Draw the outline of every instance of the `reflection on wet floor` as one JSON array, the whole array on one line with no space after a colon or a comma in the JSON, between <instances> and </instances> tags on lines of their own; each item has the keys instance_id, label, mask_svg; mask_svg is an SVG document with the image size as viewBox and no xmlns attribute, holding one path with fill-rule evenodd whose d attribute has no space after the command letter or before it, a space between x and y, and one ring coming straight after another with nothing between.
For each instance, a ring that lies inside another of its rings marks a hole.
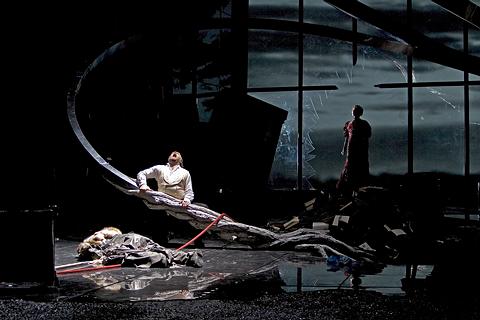
<instances>
[{"instance_id":1,"label":"reflection on wet floor","mask_svg":"<svg viewBox=\"0 0 480 320\"><path fill-rule=\"evenodd\" d=\"M363 274L359 276L360 282L357 289L355 286L354 277L350 274L346 273L341 270L335 271L329 271L326 265L323 263L311 265L299 265L286 262L279 265L279 270L285 285L281 287L287 292L310 291L329 289L349 289L370 290L386 294L404 294L405 292L402 286L401 280L405 275L406 265L386 265L379 274ZM421 279L429 275L433 268L431 265L421 265L417 267L417 278Z\"/></svg>"},{"instance_id":2,"label":"reflection on wet floor","mask_svg":"<svg viewBox=\"0 0 480 320\"><path fill-rule=\"evenodd\" d=\"M58 300L71 300L132 301L194 299L203 298L214 292L220 287L226 286L231 282L238 281L247 277L255 277L257 273L263 275L276 267L276 263L281 259L291 254L291 252L213 249L202 249L204 257L204 266L200 268L181 266L176 266L168 268L123 268L67 274L59 276L59 285ZM74 262L76 242L59 241L56 250L56 266Z\"/></svg>"},{"instance_id":3,"label":"reflection on wet floor","mask_svg":"<svg viewBox=\"0 0 480 320\"><path fill-rule=\"evenodd\" d=\"M260 294L274 294L278 292L289 292L334 289L352 289L352 277L346 274L344 270L330 271L324 258L313 256L308 252L240 250L208 248L202 250L204 258L204 266L200 268L181 266L175 266L168 268L118 268L58 275L58 291L48 298L55 300L95 301L150 301L154 300L217 299L254 296ZM371 290L387 294L403 294L401 279L405 277L405 266L387 266L375 274L361 274L359 289ZM76 262L76 250L77 242L58 240L56 244L56 266ZM422 278L431 272L431 266L419 266L416 278Z\"/></svg>"}]
</instances>

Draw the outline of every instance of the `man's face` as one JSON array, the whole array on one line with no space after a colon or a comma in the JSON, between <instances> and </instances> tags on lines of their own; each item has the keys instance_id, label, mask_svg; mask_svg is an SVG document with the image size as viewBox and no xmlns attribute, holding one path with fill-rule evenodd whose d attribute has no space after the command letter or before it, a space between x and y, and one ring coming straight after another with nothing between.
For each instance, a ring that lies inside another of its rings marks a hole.
<instances>
[{"instance_id":1,"label":"man's face","mask_svg":"<svg viewBox=\"0 0 480 320\"><path fill-rule=\"evenodd\" d=\"M168 163L172 166L179 164L181 155L177 152L172 152L168 159Z\"/></svg>"}]
</instances>

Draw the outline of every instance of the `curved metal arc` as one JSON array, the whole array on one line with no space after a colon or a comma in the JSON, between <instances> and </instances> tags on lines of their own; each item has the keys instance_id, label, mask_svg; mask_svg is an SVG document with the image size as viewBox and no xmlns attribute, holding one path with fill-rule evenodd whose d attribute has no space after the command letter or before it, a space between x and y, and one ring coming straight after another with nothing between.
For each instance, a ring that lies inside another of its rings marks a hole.
<instances>
[{"instance_id":1,"label":"curved metal arc","mask_svg":"<svg viewBox=\"0 0 480 320\"><path fill-rule=\"evenodd\" d=\"M138 38L134 36L125 40L119 41L107 49L94 60L85 70L77 84L74 93L69 93L67 103L67 113L70 125L80 143L86 151L90 154L97 164L99 164L103 171L103 174L112 178L119 184L128 189L136 189L138 188L134 179L126 175L108 163L95 149L88 140L81 129L77 116L75 99L81 88L82 83L87 76L93 69L107 58L118 50L125 48L128 42L134 41Z\"/></svg>"},{"instance_id":2,"label":"curved metal arc","mask_svg":"<svg viewBox=\"0 0 480 320\"><path fill-rule=\"evenodd\" d=\"M473 26L480 30L480 7L470 1L466 0L448 1L450 0L431 0L435 3L440 6L447 11Z\"/></svg>"},{"instance_id":3,"label":"curved metal arc","mask_svg":"<svg viewBox=\"0 0 480 320\"><path fill-rule=\"evenodd\" d=\"M118 170L108 163L94 148L87 139L80 127L77 116L75 110L75 97L69 96L67 105L68 105L67 111L68 115L69 122L78 140L83 147L101 167L109 176L114 176L118 183L129 189L137 189L137 186L133 179Z\"/></svg>"},{"instance_id":4,"label":"curved metal arc","mask_svg":"<svg viewBox=\"0 0 480 320\"><path fill-rule=\"evenodd\" d=\"M413 29L408 25L403 22L397 21L393 21L381 12L355 0L324 0L325 2L350 15L355 18L360 19L397 37L414 47L412 55L445 66L477 75L480 75L480 58L473 55L466 55L461 51L456 50L436 41Z\"/></svg>"}]
</instances>

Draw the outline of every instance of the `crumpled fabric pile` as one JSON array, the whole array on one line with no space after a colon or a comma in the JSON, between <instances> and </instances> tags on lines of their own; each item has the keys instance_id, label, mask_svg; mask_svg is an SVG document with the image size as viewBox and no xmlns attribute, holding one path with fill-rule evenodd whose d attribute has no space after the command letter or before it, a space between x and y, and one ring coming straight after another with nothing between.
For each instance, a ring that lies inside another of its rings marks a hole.
<instances>
[{"instance_id":1,"label":"crumpled fabric pile","mask_svg":"<svg viewBox=\"0 0 480 320\"><path fill-rule=\"evenodd\" d=\"M194 267L203 267L203 256L202 252L198 250L188 251L178 251L166 248L146 237L132 232L129 233L116 235L110 239L106 240L99 247L94 246L88 249L89 256L88 258L92 260L101 259L104 265L120 264L124 267L153 268L165 268L170 267L176 264Z\"/></svg>"}]
</instances>

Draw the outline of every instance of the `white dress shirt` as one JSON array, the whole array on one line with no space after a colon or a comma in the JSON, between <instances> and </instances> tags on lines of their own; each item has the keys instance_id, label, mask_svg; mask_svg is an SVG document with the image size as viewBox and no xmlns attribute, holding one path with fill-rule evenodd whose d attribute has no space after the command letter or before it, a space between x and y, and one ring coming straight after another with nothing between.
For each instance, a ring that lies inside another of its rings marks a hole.
<instances>
[{"instance_id":1,"label":"white dress shirt","mask_svg":"<svg viewBox=\"0 0 480 320\"><path fill-rule=\"evenodd\" d=\"M137 175L137 185L140 187L147 184L147 179L152 178L156 180L158 187L158 191L168 194L180 200L186 200L191 203L194 197L191 178L189 171L183 168L179 165L171 166L167 163L166 165L157 165L141 171Z\"/></svg>"}]
</instances>

